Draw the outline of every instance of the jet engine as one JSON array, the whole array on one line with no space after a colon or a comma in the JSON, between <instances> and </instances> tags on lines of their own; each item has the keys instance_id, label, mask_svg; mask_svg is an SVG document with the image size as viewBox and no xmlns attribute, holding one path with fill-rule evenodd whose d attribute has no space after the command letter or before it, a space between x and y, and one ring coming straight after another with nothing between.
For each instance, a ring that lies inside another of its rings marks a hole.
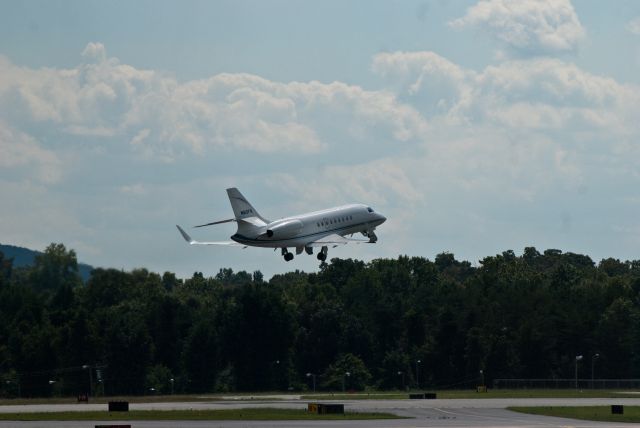
<instances>
[{"instance_id":1,"label":"jet engine","mask_svg":"<svg viewBox=\"0 0 640 428\"><path fill-rule=\"evenodd\" d=\"M287 220L279 222L273 222L267 226L266 235L270 238L274 237L281 239L289 238L294 236L303 228L303 223L299 220Z\"/></svg>"}]
</instances>

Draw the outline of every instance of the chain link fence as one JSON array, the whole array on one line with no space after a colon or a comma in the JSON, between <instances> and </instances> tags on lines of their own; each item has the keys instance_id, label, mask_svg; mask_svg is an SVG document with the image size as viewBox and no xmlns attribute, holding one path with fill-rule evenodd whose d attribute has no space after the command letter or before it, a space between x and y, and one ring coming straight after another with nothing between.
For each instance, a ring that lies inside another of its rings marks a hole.
<instances>
[{"instance_id":1,"label":"chain link fence","mask_svg":"<svg viewBox=\"0 0 640 428\"><path fill-rule=\"evenodd\" d=\"M574 379L493 379L493 388L498 389L572 389L576 388L581 389L640 389L640 379Z\"/></svg>"}]
</instances>

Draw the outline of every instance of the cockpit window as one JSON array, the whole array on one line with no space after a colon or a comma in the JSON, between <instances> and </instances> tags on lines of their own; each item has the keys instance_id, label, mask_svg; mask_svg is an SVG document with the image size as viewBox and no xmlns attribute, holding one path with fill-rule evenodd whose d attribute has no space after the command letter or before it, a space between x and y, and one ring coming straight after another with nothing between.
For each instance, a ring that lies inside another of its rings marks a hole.
<instances>
[{"instance_id":1,"label":"cockpit window","mask_svg":"<svg viewBox=\"0 0 640 428\"><path fill-rule=\"evenodd\" d=\"M370 213L373 213L374 211L371 207L367 207L367 211Z\"/></svg>"}]
</instances>

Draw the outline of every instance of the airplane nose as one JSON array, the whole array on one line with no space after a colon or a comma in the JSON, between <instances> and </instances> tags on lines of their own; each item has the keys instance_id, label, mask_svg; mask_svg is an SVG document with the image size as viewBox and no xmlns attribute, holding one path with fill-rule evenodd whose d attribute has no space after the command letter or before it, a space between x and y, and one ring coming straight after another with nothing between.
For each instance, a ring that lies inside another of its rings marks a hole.
<instances>
[{"instance_id":1,"label":"airplane nose","mask_svg":"<svg viewBox=\"0 0 640 428\"><path fill-rule=\"evenodd\" d=\"M379 218L380 224L384 223L386 221L386 217L384 215L380 214L378 214Z\"/></svg>"}]
</instances>

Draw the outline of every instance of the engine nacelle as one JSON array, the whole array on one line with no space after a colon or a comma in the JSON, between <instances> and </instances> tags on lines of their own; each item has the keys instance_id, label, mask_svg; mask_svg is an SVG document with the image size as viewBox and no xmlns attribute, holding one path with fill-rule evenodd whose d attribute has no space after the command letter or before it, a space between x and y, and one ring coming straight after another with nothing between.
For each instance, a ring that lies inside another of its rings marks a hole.
<instances>
[{"instance_id":1,"label":"engine nacelle","mask_svg":"<svg viewBox=\"0 0 640 428\"><path fill-rule=\"evenodd\" d=\"M292 237L296 235L303 227L303 223L299 220L284 220L286 221L274 222L268 225L267 226L266 235L270 238L274 237L282 239Z\"/></svg>"}]
</instances>

